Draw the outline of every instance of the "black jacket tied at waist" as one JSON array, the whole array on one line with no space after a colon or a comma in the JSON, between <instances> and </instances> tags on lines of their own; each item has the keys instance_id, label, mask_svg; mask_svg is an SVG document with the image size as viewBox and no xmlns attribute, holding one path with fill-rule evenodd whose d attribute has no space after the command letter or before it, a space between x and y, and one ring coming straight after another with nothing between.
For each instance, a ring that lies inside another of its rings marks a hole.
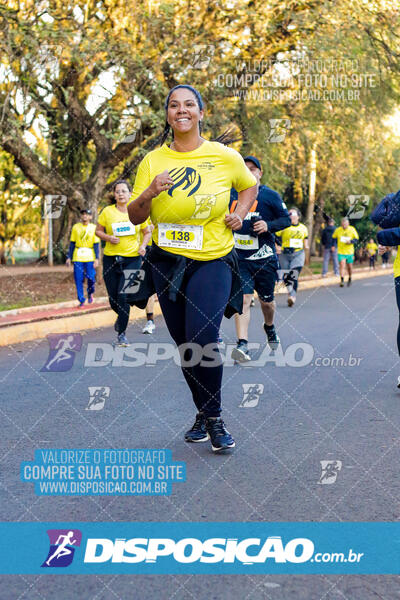
<instances>
[{"instance_id":1,"label":"black jacket tied at waist","mask_svg":"<svg viewBox=\"0 0 400 600\"><path fill-rule=\"evenodd\" d=\"M129 304L138 306L138 308L145 309L148 299L156 292L152 275L152 268L157 268L157 262L170 263L170 268L167 275L167 281L166 285L168 292L168 296L171 301L176 301L178 293L182 287L186 270L193 260L186 257L168 252L160 248L153 242L145 257L141 268L138 272L137 284L135 293L126 293L126 299ZM232 284L229 299L224 314L227 318L231 318L234 313L242 313L243 303L243 295L238 262L236 251L233 249L228 254L220 258L214 260L225 262L230 268L232 273Z\"/></svg>"}]
</instances>

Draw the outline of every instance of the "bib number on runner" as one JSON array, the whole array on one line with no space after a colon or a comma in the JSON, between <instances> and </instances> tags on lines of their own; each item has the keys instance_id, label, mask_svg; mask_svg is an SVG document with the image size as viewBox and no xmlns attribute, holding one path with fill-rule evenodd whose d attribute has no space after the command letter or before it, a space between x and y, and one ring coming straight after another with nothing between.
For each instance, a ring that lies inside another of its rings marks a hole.
<instances>
[{"instance_id":1,"label":"bib number on runner","mask_svg":"<svg viewBox=\"0 0 400 600\"><path fill-rule=\"evenodd\" d=\"M81 260L93 260L93 251L91 248L85 247L80 247L76 249L76 256L78 261Z\"/></svg>"},{"instance_id":2,"label":"bib number on runner","mask_svg":"<svg viewBox=\"0 0 400 600\"><path fill-rule=\"evenodd\" d=\"M298 238L291 238L289 244L289 246L290 248L301 249L303 248L303 240Z\"/></svg>"},{"instance_id":3,"label":"bib number on runner","mask_svg":"<svg viewBox=\"0 0 400 600\"><path fill-rule=\"evenodd\" d=\"M112 223L112 227L113 235L117 237L119 237L131 235L135 235L136 233L136 226L131 223L132 222L126 221L122 221L124 222L118 222Z\"/></svg>"},{"instance_id":4,"label":"bib number on runner","mask_svg":"<svg viewBox=\"0 0 400 600\"><path fill-rule=\"evenodd\" d=\"M351 242L351 238L350 238L346 236L341 236L340 241L342 242L340 243L349 244Z\"/></svg>"},{"instance_id":5,"label":"bib number on runner","mask_svg":"<svg viewBox=\"0 0 400 600\"><path fill-rule=\"evenodd\" d=\"M158 226L159 237L158 238L158 243L161 247L184 248L196 250L201 250L203 245L203 226L187 225L181 225L165 223L160 223Z\"/></svg>"},{"instance_id":6,"label":"bib number on runner","mask_svg":"<svg viewBox=\"0 0 400 600\"><path fill-rule=\"evenodd\" d=\"M246 250L259 250L259 241L258 237L255 238L249 235L243 235L234 233L235 243L235 248Z\"/></svg>"}]
</instances>

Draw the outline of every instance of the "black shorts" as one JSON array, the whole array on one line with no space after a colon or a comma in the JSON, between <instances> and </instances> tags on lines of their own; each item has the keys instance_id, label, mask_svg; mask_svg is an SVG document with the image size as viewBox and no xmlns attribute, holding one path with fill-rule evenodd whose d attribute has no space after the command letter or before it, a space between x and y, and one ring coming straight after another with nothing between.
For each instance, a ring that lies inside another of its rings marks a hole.
<instances>
[{"instance_id":1,"label":"black shorts","mask_svg":"<svg viewBox=\"0 0 400 600\"><path fill-rule=\"evenodd\" d=\"M262 301L271 303L274 299L274 292L275 284L278 278L277 272L278 268L278 261L272 257L268 259L252 260L240 259L239 264L243 290L243 294L252 294L255 290Z\"/></svg>"}]
</instances>

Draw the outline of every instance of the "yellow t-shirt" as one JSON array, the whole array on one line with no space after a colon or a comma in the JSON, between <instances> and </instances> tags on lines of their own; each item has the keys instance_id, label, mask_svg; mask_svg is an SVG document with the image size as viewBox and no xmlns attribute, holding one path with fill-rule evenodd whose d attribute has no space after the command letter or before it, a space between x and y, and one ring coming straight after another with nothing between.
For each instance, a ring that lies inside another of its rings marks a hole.
<instances>
[{"instance_id":1,"label":"yellow t-shirt","mask_svg":"<svg viewBox=\"0 0 400 600\"><path fill-rule=\"evenodd\" d=\"M282 248L293 248L294 252L298 252L304 249L304 241L308 236L308 230L306 226L301 223L296 224L298 225L292 225L288 227L283 230L274 233L281 238L282 242Z\"/></svg>"},{"instance_id":2,"label":"yellow t-shirt","mask_svg":"<svg viewBox=\"0 0 400 600\"><path fill-rule=\"evenodd\" d=\"M354 227L349 225L346 229L341 226L335 229L332 237L338 239L338 254L346 255L350 255L354 254L354 245L349 241L355 239L359 239L358 233Z\"/></svg>"},{"instance_id":3,"label":"yellow t-shirt","mask_svg":"<svg viewBox=\"0 0 400 600\"><path fill-rule=\"evenodd\" d=\"M400 244L397 248L397 252L393 265L394 277L400 277Z\"/></svg>"},{"instance_id":4,"label":"yellow t-shirt","mask_svg":"<svg viewBox=\"0 0 400 600\"><path fill-rule=\"evenodd\" d=\"M92 223L88 223L87 225L83 225L83 223L79 222L72 227L70 241L75 242L75 247L72 258L72 262L90 262L95 260L95 254L93 248L93 244L100 242L99 238L95 234L96 226Z\"/></svg>"},{"instance_id":5,"label":"yellow t-shirt","mask_svg":"<svg viewBox=\"0 0 400 600\"><path fill-rule=\"evenodd\" d=\"M110 205L103 209L98 219L98 223L104 227L106 233L120 238L119 244L112 244L107 241L104 250L104 255L111 256L139 256L138 250L141 242L141 230L145 229L150 223L148 219L140 225L134 225L130 222L129 217L127 212L122 212L117 209L115 205Z\"/></svg>"},{"instance_id":6,"label":"yellow t-shirt","mask_svg":"<svg viewBox=\"0 0 400 600\"><path fill-rule=\"evenodd\" d=\"M256 180L249 170L238 152L217 142L204 141L196 150L189 152L178 152L170 149L166 144L148 153L139 165L131 201L140 195L151 183L155 176L167 169L175 184L167 191L162 192L152 200L150 218L155 227L153 233L153 239L156 244L169 252L197 260L212 260L227 255L234 246L233 232L224 223L225 216L229 214L230 191L232 187L239 192L256 185Z\"/></svg>"},{"instance_id":7,"label":"yellow t-shirt","mask_svg":"<svg viewBox=\"0 0 400 600\"><path fill-rule=\"evenodd\" d=\"M375 243L368 243L366 246L367 251L370 257L375 255L378 248L378 245Z\"/></svg>"}]
</instances>

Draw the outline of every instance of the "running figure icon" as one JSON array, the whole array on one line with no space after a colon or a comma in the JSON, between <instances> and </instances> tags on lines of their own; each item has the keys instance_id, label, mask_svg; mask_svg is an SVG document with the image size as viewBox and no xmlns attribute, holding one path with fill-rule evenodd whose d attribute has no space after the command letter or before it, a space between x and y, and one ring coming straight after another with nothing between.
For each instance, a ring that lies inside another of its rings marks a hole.
<instances>
[{"instance_id":1,"label":"running figure icon","mask_svg":"<svg viewBox=\"0 0 400 600\"><path fill-rule=\"evenodd\" d=\"M58 351L53 357L51 361L45 366L48 371L53 363L57 363L63 360L69 359L70 355L66 350L73 350L75 346L71 345L74 336L70 335L66 338L61 338L55 347Z\"/></svg>"},{"instance_id":2,"label":"running figure icon","mask_svg":"<svg viewBox=\"0 0 400 600\"><path fill-rule=\"evenodd\" d=\"M68 534L59 536L56 542L58 546L56 550L50 558L46 562L47 565L50 566L50 562L55 558L59 558L63 556L71 554L71 549L67 548L67 545L71 545L75 544L77 540L72 539L74 534L73 531L69 531ZM64 541L60 542L61 538Z\"/></svg>"},{"instance_id":3,"label":"running figure icon","mask_svg":"<svg viewBox=\"0 0 400 600\"><path fill-rule=\"evenodd\" d=\"M52 529L46 531L49 537L50 545L47 556L41 567L48 568L62 568L67 567L72 563L76 549L81 546L82 536L82 532L78 529Z\"/></svg>"},{"instance_id":4,"label":"running figure icon","mask_svg":"<svg viewBox=\"0 0 400 600\"><path fill-rule=\"evenodd\" d=\"M67 371L72 368L76 352L80 351L82 344L82 339L81 334L51 334L47 336L50 346L49 355L45 364L40 371L48 372L57 371Z\"/></svg>"}]
</instances>

